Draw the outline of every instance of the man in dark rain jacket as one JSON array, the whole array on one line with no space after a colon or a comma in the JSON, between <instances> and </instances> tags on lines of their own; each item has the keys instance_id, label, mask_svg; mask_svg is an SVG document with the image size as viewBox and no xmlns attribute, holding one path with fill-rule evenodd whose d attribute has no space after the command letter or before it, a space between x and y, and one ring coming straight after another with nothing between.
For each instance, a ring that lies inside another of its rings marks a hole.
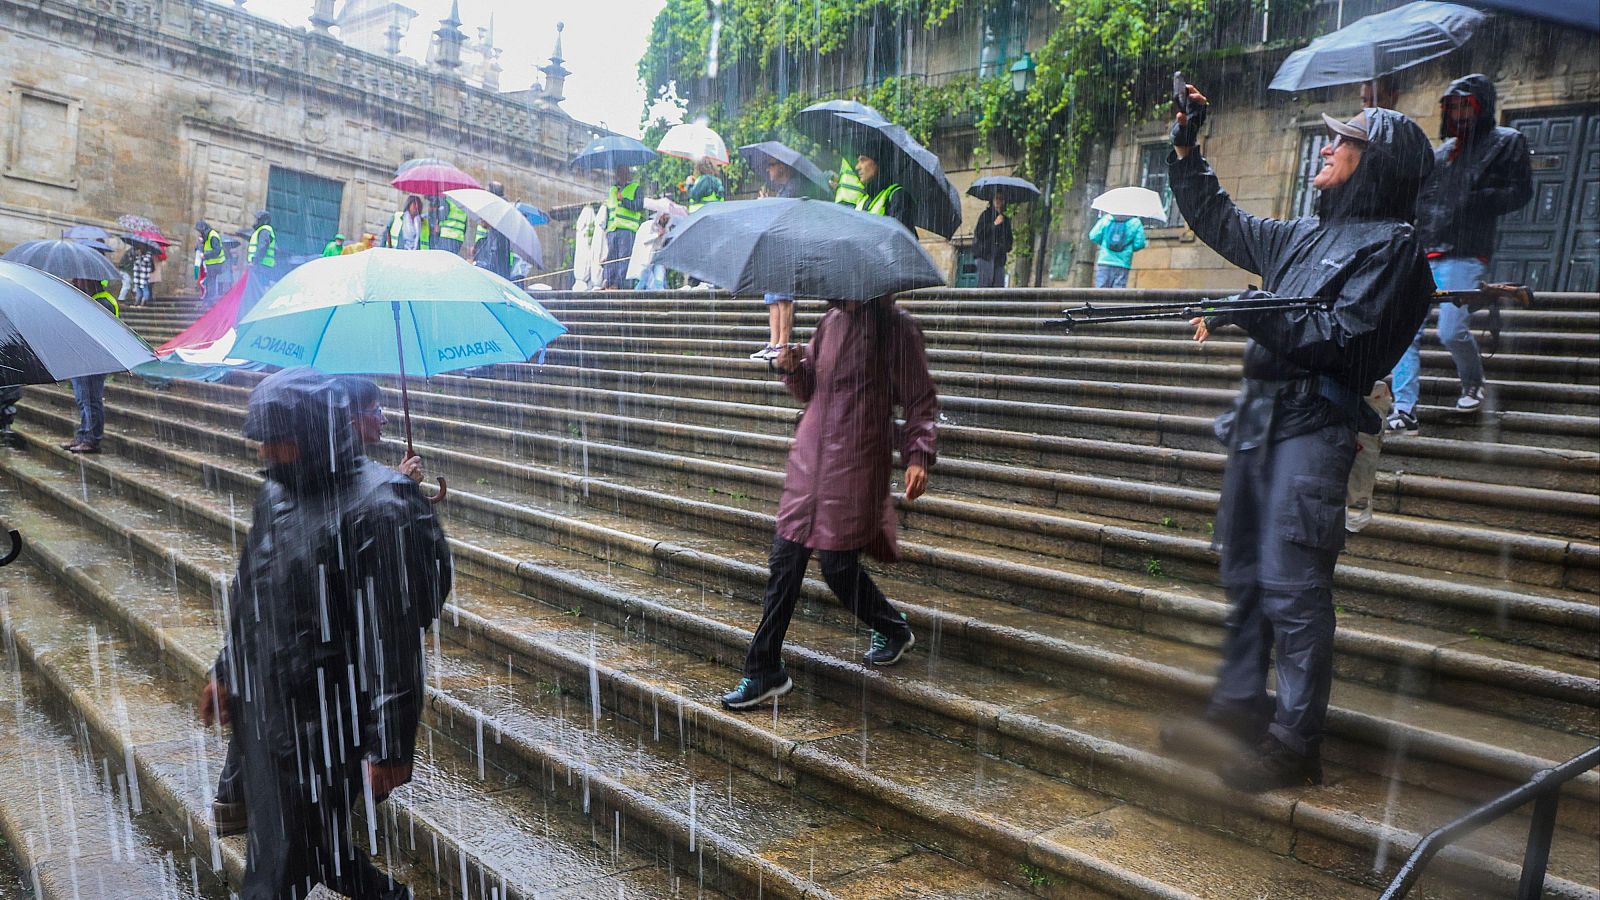
<instances>
[{"instance_id":1,"label":"man in dark rain jacket","mask_svg":"<svg viewBox=\"0 0 1600 900\"><path fill-rule=\"evenodd\" d=\"M375 869L350 826L350 810L363 805L370 830L374 805L410 778L416 732L424 700L422 635L439 613L452 581L449 547L428 503L408 478L359 456L345 388L312 369L290 369L266 378L252 394L243 432L260 443L267 476L254 507L252 529L228 598L228 634L200 703L202 720L231 722L241 761L249 824L248 859L242 896L247 900L305 897L318 882L357 900L401 900L411 893Z\"/></svg>"},{"instance_id":2,"label":"man in dark rain jacket","mask_svg":"<svg viewBox=\"0 0 1600 900\"><path fill-rule=\"evenodd\" d=\"M1435 152L1433 172L1421 188L1416 222L1437 286L1442 290L1472 290L1488 279L1499 217L1518 210L1532 198L1531 155L1525 138L1518 130L1495 126L1496 89L1485 75L1473 74L1454 81L1440 98L1442 143ZM1471 312L1465 304L1439 303L1438 336L1453 358L1461 389L1454 408L1467 414L1481 409L1485 373L1480 353L1467 322ZM1391 430L1420 433L1415 408L1419 400L1421 328L1394 371L1395 407L1388 424Z\"/></svg>"},{"instance_id":3,"label":"man in dark rain jacket","mask_svg":"<svg viewBox=\"0 0 1600 900\"><path fill-rule=\"evenodd\" d=\"M1336 139L1323 150L1324 166L1316 177L1318 217L1287 221L1257 218L1239 209L1223 189L1195 142L1206 99L1190 86L1194 117L1180 116L1174 128L1169 180L1185 219L1202 240L1238 267L1260 274L1266 291L1282 297L1326 297L1332 309L1225 313L1194 322L1197 341L1226 324L1247 331L1242 389L1231 411L1218 419L1217 433L1230 450L1215 529L1224 586L1231 604L1220 672L1206 713L1207 723L1249 743L1252 749L1227 760L1220 773L1232 787L1250 792L1321 781L1320 749L1331 682L1335 621L1331 590L1336 558L1343 545L1346 485L1355 454L1357 429L1375 433L1380 423L1362 400L1396 361L1424 318L1433 285L1413 226L1416 194L1433 161L1426 136L1414 122L1391 110L1367 109L1347 124L1323 116ZM1168 748L1186 751L1197 729L1173 727L1162 733ZM1276 655L1276 701L1266 695L1268 655Z\"/></svg>"}]
</instances>

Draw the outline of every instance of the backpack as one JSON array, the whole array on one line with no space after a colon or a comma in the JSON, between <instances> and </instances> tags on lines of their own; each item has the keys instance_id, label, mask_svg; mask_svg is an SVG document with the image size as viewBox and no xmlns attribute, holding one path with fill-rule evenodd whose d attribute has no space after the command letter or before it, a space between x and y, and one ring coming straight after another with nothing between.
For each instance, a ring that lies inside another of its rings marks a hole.
<instances>
[{"instance_id":1,"label":"backpack","mask_svg":"<svg viewBox=\"0 0 1600 900\"><path fill-rule=\"evenodd\" d=\"M1107 230L1105 248L1112 253L1120 253L1127 247L1131 240L1126 221L1118 219L1113 221Z\"/></svg>"}]
</instances>

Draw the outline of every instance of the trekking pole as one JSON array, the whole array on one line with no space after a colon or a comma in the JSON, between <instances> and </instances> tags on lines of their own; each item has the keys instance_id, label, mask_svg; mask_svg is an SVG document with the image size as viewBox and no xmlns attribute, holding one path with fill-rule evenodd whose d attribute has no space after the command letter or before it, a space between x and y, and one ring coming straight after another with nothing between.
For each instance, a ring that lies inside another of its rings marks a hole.
<instances>
[{"instance_id":1,"label":"trekking pole","mask_svg":"<svg viewBox=\"0 0 1600 900\"><path fill-rule=\"evenodd\" d=\"M1064 310L1064 318L1047 320L1045 324L1064 326L1069 332L1078 326L1116 322L1165 319L1191 319L1225 312L1260 311L1283 311L1331 308L1331 301L1318 297L1295 298L1263 297L1259 298L1160 304L1146 304L1111 307L1096 307L1090 304Z\"/></svg>"}]
</instances>

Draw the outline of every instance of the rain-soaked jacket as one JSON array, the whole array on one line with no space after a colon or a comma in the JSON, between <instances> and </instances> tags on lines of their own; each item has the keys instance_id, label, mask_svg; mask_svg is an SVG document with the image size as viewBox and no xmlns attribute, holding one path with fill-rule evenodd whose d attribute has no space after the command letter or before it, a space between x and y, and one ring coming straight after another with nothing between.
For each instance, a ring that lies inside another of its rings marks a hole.
<instances>
[{"instance_id":1,"label":"rain-soaked jacket","mask_svg":"<svg viewBox=\"0 0 1600 900\"><path fill-rule=\"evenodd\" d=\"M452 582L452 563L441 527L415 484L389 468L360 457L344 389L314 369L290 369L266 378L252 393L244 431L253 440L292 440L301 449L298 463L270 467L254 507L251 531L230 590L227 641L215 664L214 676L243 707L234 711L235 726L249 728L251 716L264 719L265 754L294 770L296 753L327 739L339 754L386 764L410 763L424 696L421 634L439 614ZM246 766L264 759L247 751Z\"/></svg>"},{"instance_id":2,"label":"rain-soaked jacket","mask_svg":"<svg viewBox=\"0 0 1600 900\"><path fill-rule=\"evenodd\" d=\"M1531 158L1527 141L1520 131L1495 125L1496 90L1485 75L1473 74L1453 81L1442 97L1473 97L1478 102L1479 114L1468 134L1457 135L1452 119L1443 115L1440 135L1446 139L1435 152L1434 170L1424 184L1418 202L1417 223L1425 251L1432 256L1489 258L1494 250L1498 217L1522 208L1532 198Z\"/></svg>"},{"instance_id":3,"label":"rain-soaked jacket","mask_svg":"<svg viewBox=\"0 0 1600 900\"><path fill-rule=\"evenodd\" d=\"M1283 297L1313 296L1334 299L1332 310L1236 313L1211 318L1210 325L1237 324L1249 334L1244 357L1245 383L1233 409L1218 420L1218 436L1235 450L1304 434L1336 421L1370 431L1377 423L1359 420L1372 384L1392 369L1423 322L1434 285L1412 222L1416 192L1433 163L1426 134L1406 117L1389 110L1367 109L1369 139L1358 167L1347 182L1319 195L1316 216L1286 221L1256 217L1237 208L1196 146L1186 158L1168 157L1171 186L1186 221L1200 239L1237 267L1260 274L1266 292Z\"/></svg>"},{"instance_id":4,"label":"rain-soaked jacket","mask_svg":"<svg viewBox=\"0 0 1600 900\"><path fill-rule=\"evenodd\" d=\"M806 405L789 456L777 520L778 535L816 550L864 550L877 559L892 561L898 558L895 514L890 489L893 450L897 442L903 465L931 467L935 461L938 400L928 369L923 334L913 318L886 298L867 303L835 302L819 322L799 367L783 379L791 394ZM905 425L897 428L892 411L897 404L903 409Z\"/></svg>"}]
</instances>

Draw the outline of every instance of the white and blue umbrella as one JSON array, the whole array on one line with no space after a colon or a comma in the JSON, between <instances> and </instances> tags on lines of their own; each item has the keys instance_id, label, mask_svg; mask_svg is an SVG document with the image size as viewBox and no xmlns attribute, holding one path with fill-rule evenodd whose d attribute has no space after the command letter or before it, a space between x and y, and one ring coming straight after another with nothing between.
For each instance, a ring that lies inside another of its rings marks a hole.
<instances>
[{"instance_id":1,"label":"white and blue umbrella","mask_svg":"<svg viewBox=\"0 0 1600 900\"><path fill-rule=\"evenodd\" d=\"M541 356L547 345L567 330L531 296L512 283L447 251L376 248L361 253L317 259L298 267L273 286L239 322L230 356L286 367L310 366L330 374L376 374L400 376L408 451L412 445L406 374L427 376L495 363L524 361Z\"/></svg>"}]
</instances>

